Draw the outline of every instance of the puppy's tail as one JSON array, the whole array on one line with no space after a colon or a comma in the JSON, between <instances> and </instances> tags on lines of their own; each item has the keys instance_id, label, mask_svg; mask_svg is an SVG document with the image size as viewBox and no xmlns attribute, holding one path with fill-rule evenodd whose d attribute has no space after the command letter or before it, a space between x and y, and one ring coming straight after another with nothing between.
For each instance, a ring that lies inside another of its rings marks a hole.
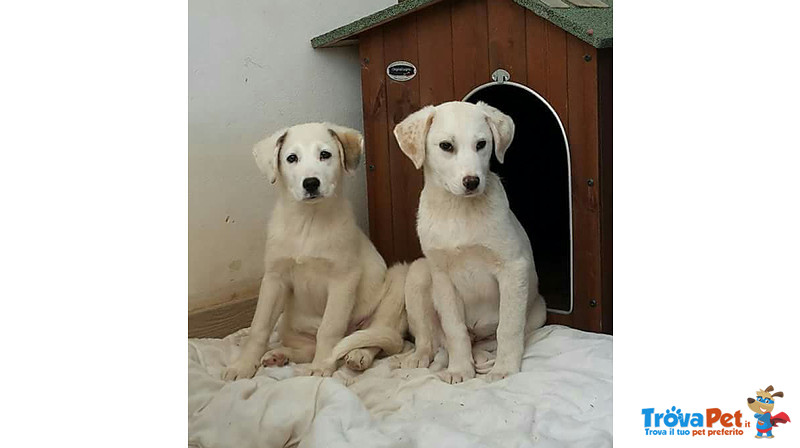
<instances>
[{"instance_id":1,"label":"puppy's tail","mask_svg":"<svg viewBox=\"0 0 800 448\"><path fill-rule=\"evenodd\" d=\"M398 263L387 270L386 276L380 292L380 300L379 305L370 319L370 323L366 329L359 330L344 338L334 347L332 355L337 360L343 357L349 352L355 349L371 347L378 347L390 356L401 352L404 346L403 336L407 329L407 318L405 312L405 300L404 289L408 266L404 263Z\"/></svg>"},{"instance_id":2,"label":"puppy's tail","mask_svg":"<svg viewBox=\"0 0 800 448\"><path fill-rule=\"evenodd\" d=\"M352 350L369 347L379 347L389 355L393 355L402 351L404 345L402 336L397 330L385 327L375 327L357 331L341 340L333 349L332 357L337 360L343 357Z\"/></svg>"}]
</instances>

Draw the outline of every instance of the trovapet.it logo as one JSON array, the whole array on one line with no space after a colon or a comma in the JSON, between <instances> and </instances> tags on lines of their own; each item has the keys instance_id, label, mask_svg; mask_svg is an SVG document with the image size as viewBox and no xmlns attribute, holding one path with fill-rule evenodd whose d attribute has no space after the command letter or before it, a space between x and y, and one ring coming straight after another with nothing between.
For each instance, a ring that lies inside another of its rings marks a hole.
<instances>
[{"instance_id":1,"label":"trovapet.it logo","mask_svg":"<svg viewBox=\"0 0 800 448\"><path fill-rule=\"evenodd\" d=\"M644 416L644 429L646 435L661 436L739 436L745 434L742 428L750 427L750 422L742 420L742 413L738 410L732 413L726 413L718 408L709 408L702 412L685 412L673 406L662 413L657 413L654 408L641 409Z\"/></svg>"},{"instance_id":2,"label":"trovapet.it logo","mask_svg":"<svg viewBox=\"0 0 800 448\"><path fill-rule=\"evenodd\" d=\"M751 428L751 421L747 418L743 418L742 411L724 412L719 408L708 408L701 412L684 412L679 408L673 406L662 413L656 412L655 408L646 408L642 410L645 435L652 436L673 436L690 437L703 436L707 437L716 436L745 436L745 428ZM756 391L756 398L747 398L748 408L755 412L755 438L773 438L772 430L779 424L784 424L790 422L788 415L783 412L772 415L775 404L774 397L784 397L783 392L773 392L773 387L769 386L765 389Z\"/></svg>"}]
</instances>

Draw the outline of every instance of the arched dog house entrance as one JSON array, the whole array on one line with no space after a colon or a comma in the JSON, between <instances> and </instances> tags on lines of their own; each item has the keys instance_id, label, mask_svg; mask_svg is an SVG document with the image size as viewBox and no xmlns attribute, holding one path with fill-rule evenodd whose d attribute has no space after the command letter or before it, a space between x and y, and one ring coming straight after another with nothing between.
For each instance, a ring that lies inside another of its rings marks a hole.
<instances>
[{"instance_id":1,"label":"arched dog house entrance","mask_svg":"<svg viewBox=\"0 0 800 448\"><path fill-rule=\"evenodd\" d=\"M515 124L515 136L502 164L492 155L491 167L502 179L512 210L526 231L531 241L540 285L540 291L545 298L550 312L564 314L571 314L573 306L573 270L571 176L569 147L565 130L556 112L544 98L527 86L509 81L496 81L479 86L466 95L463 100L474 103L482 101L511 116Z\"/></svg>"}]
</instances>

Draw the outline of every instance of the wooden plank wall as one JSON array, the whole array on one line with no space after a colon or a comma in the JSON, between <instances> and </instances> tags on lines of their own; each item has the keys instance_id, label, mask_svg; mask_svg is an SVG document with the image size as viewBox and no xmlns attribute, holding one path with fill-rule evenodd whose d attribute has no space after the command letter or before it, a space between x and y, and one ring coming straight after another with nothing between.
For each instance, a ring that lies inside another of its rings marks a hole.
<instances>
[{"instance_id":1,"label":"wooden plank wall","mask_svg":"<svg viewBox=\"0 0 800 448\"><path fill-rule=\"evenodd\" d=\"M570 38L567 43L568 135L571 153L573 200L573 260L574 284L574 311L569 325L593 331L602 331L601 313L602 309L601 286L600 279L599 170L596 57L595 48L575 38ZM554 316L553 321L557 322L562 316Z\"/></svg>"},{"instance_id":2,"label":"wooden plank wall","mask_svg":"<svg viewBox=\"0 0 800 448\"><path fill-rule=\"evenodd\" d=\"M486 82L488 73L490 73L488 41L488 25L486 0L462 0L452 3L451 10L452 36L454 35L452 52L454 93L452 99L462 99L474 88Z\"/></svg>"},{"instance_id":3,"label":"wooden plank wall","mask_svg":"<svg viewBox=\"0 0 800 448\"><path fill-rule=\"evenodd\" d=\"M423 183L422 172L416 169L407 157L402 153L392 132L395 126L407 116L421 107L420 98L420 77L416 76L409 81L403 82L387 81L386 89L387 103L387 128L389 135L389 155L391 163L389 175L391 179L393 211L394 261L411 261L422 255L416 231L416 215L418 199ZM388 24L384 28L384 53L387 63L400 60L407 61L420 67L417 34L417 24L418 14L412 14Z\"/></svg>"},{"instance_id":4,"label":"wooden plank wall","mask_svg":"<svg viewBox=\"0 0 800 448\"><path fill-rule=\"evenodd\" d=\"M389 142L393 137L387 127L386 79L383 73L385 63L383 43L383 28L377 28L360 35L359 48L362 72L362 99L367 171L369 225L371 238L377 249L387 261L395 259L394 247L391 184L389 173L390 167Z\"/></svg>"},{"instance_id":5,"label":"wooden plank wall","mask_svg":"<svg viewBox=\"0 0 800 448\"><path fill-rule=\"evenodd\" d=\"M490 81L491 72L498 68L509 70L512 81L526 84L546 98L558 114L566 129L570 145L573 176L574 308L572 315L551 315L549 321L592 331L603 331L603 294L611 295L601 278L610 279L610 265L601 273L601 247L600 205L604 179L600 175L598 80L598 53L594 48L509 0L461 0L441 2L360 35L364 112L368 170L368 195L371 237L387 262L410 261L421 255L416 232L416 212L423 181L422 176L400 150L392 133L393 127L409 114L426 105L461 99L474 88ZM410 61L418 67L418 75L409 82L394 82L385 75L386 65L395 60ZM606 326L610 327L610 310L606 315Z\"/></svg>"}]
</instances>

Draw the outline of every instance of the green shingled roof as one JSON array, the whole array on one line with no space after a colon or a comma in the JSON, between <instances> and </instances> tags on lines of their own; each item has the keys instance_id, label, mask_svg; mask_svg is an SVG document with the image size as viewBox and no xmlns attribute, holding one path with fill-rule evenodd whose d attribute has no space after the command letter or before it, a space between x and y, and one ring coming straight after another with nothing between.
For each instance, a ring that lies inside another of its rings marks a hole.
<instances>
[{"instance_id":1,"label":"green shingled roof","mask_svg":"<svg viewBox=\"0 0 800 448\"><path fill-rule=\"evenodd\" d=\"M550 8L539 0L512 0L517 4L529 10L597 48L612 48L613 26L613 0L602 0L610 8L585 8L572 5L568 8ZM314 48L330 47L350 43L349 39L354 38L357 34L441 1L442 0L406 0L399 3L321 35L313 38L311 42Z\"/></svg>"}]
</instances>

